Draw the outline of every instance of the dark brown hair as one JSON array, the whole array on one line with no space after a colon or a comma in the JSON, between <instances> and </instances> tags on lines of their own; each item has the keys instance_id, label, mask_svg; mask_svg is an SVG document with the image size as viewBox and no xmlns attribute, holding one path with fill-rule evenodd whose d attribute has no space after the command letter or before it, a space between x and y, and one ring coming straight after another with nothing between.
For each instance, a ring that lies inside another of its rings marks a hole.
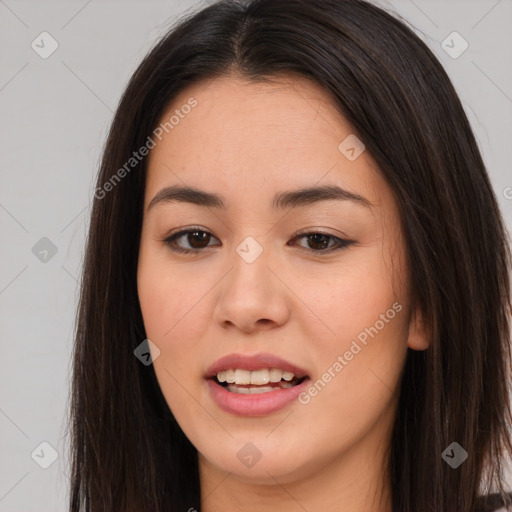
<instances>
[{"instance_id":1,"label":"dark brown hair","mask_svg":"<svg viewBox=\"0 0 512 512\"><path fill-rule=\"evenodd\" d=\"M367 147L395 195L404 227L414 304L420 307L429 333L430 347L422 352L409 350L404 368L388 463L393 512L467 512L486 508L480 496L496 490L505 498L503 475L505 457L512 455L510 395L510 253L506 234L493 191L468 120L448 76L427 46L401 20L363 0L245 0L217 2L182 19L157 43L132 76L117 109L104 151L96 187L101 188L148 139L172 99L189 85L212 78L236 74L250 80L269 80L282 74L308 78L321 85ZM197 452L175 421L161 393L152 366L143 366L132 352L146 337L138 300L136 279L147 159L143 159L103 197L95 193L84 264L76 329L70 422L72 457L70 511L162 512L201 509ZM440 456L454 440L468 452L468 459L454 470Z\"/></svg>"}]
</instances>

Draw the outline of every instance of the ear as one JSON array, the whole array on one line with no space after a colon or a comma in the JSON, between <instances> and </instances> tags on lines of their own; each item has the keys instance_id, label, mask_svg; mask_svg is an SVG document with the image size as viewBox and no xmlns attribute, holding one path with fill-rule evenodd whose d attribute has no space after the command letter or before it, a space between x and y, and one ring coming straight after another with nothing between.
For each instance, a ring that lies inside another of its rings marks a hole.
<instances>
[{"instance_id":1,"label":"ear","mask_svg":"<svg viewBox=\"0 0 512 512\"><path fill-rule=\"evenodd\" d=\"M409 327L407 345L410 348L414 350L426 350L429 346L429 342L426 331L422 313L419 307L417 307L411 314L409 323Z\"/></svg>"}]
</instances>

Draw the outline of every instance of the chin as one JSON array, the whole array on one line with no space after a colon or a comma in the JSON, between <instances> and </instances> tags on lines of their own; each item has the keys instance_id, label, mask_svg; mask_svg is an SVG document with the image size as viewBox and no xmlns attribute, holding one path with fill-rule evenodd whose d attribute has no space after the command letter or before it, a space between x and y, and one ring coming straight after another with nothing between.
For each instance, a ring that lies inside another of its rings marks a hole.
<instances>
[{"instance_id":1,"label":"chin","mask_svg":"<svg viewBox=\"0 0 512 512\"><path fill-rule=\"evenodd\" d=\"M275 485L277 480L280 484L294 481L308 476L312 471L311 465L306 462L279 452L265 440L264 434L260 441L235 441L233 448L227 446L222 453L209 453L201 456L210 464L224 472L231 473L231 476L247 483L263 485ZM292 450L296 455L299 450ZM301 452L302 458L305 453Z\"/></svg>"}]
</instances>

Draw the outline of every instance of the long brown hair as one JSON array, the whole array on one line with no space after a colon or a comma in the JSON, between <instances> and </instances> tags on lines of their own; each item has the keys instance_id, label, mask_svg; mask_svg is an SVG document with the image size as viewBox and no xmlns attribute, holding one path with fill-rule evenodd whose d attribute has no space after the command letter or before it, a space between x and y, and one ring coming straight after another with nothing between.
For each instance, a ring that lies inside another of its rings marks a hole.
<instances>
[{"instance_id":1,"label":"long brown hair","mask_svg":"<svg viewBox=\"0 0 512 512\"><path fill-rule=\"evenodd\" d=\"M283 72L315 80L331 95L333 103L357 131L395 195L400 210L411 268L410 278L415 304L420 306L429 334L430 348L421 352L408 350L389 455L393 512L470 512L486 505L477 496L498 490L505 499L504 462L512 455L510 395L511 361L510 330L511 307L510 286L511 255L500 212L470 125L448 76L427 46L403 22L364 0L224 0L211 5L180 20L145 57L128 84L117 109L104 150L93 206L82 277L80 303L77 315L70 420L72 458L70 511L150 512L201 510L197 453L172 416L160 390L152 366L141 365L133 350L146 338L137 293L136 277L147 159L141 159L119 179L111 179L146 142L172 99L188 85L235 72L250 80L269 80ZM443 452L454 440L468 452L468 459L455 470L442 459Z\"/></svg>"}]
</instances>

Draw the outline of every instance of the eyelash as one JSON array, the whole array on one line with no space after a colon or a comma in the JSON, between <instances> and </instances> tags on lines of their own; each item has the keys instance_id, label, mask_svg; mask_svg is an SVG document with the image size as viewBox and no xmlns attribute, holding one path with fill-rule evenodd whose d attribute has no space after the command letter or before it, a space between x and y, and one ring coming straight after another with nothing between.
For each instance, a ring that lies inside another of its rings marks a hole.
<instances>
[{"instance_id":1,"label":"eyelash","mask_svg":"<svg viewBox=\"0 0 512 512\"><path fill-rule=\"evenodd\" d=\"M185 235L192 233L205 233L213 236L211 233L198 227L191 227L191 228L174 233L172 233L162 241L166 245L174 252L185 254L197 253L201 252L209 246L199 249L185 249L175 245L175 241ZM342 239L330 234L317 231L307 231L298 233L292 240L300 239L312 235L322 235L327 237L336 241L338 247L331 247L327 249L315 250L302 247L302 249L315 253L331 253L345 248L356 242L354 240Z\"/></svg>"}]
</instances>

